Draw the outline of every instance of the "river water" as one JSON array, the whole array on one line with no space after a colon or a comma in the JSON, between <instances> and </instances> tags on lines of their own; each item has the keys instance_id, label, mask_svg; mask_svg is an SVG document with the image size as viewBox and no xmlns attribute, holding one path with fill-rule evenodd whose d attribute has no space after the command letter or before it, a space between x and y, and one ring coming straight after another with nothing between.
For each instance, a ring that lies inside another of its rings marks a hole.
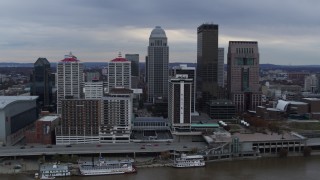
<instances>
[{"instance_id":1,"label":"river water","mask_svg":"<svg viewBox=\"0 0 320 180\"><path fill-rule=\"evenodd\" d=\"M167 167L151 168L139 168L137 174L99 176L89 177L78 176L63 178L57 178L57 180L124 180L196 180L200 179L227 180L320 180L320 156L307 157L309 158L299 157L277 158L263 158L256 160L229 161L227 162L213 162L207 163L207 166L202 168L191 168L179 169ZM0 176L0 180L25 180L32 179L34 178L22 175L7 175L5 176Z\"/></svg>"}]
</instances>

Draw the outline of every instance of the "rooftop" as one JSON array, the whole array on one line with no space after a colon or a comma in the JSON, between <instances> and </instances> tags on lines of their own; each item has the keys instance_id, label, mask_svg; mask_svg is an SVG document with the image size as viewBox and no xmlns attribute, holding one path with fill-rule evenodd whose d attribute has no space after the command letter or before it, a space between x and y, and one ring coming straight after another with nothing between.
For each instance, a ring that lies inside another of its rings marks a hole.
<instances>
[{"instance_id":1,"label":"rooftop","mask_svg":"<svg viewBox=\"0 0 320 180\"><path fill-rule=\"evenodd\" d=\"M302 98L309 101L320 101L320 98Z\"/></svg>"},{"instance_id":2,"label":"rooftop","mask_svg":"<svg viewBox=\"0 0 320 180\"><path fill-rule=\"evenodd\" d=\"M137 117L132 121L137 122L151 121L154 122L165 122L169 121L167 120L162 117Z\"/></svg>"},{"instance_id":3,"label":"rooftop","mask_svg":"<svg viewBox=\"0 0 320 180\"><path fill-rule=\"evenodd\" d=\"M16 101L24 101L35 100L39 97L37 96L0 96L0 109L3 109L8 105Z\"/></svg>"},{"instance_id":4,"label":"rooftop","mask_svg":"<svg viewBox=\"0 0 320 180\"><path fill-rule=\"evenodd\" d=\"M134 92L132 90L124 88L113 88L109 90L109 94L131 94Z\"/></svg>"},{"instance_id":5,"label":"rooftop","mask_svg":"<svg viewBox=\"0 0 320 180\"><path fill-rule=\"evenodd\" d=\"M297 134L292 132L288 133L281 134L275 133L273 133L269 132L268 134L256 133L250 134L236 133L232 136L239 138L239 141L243 142L244 141L274 141L283 140L281 141L288 140L298 140L303 139L303 137Z\"/></svg>"},{"instance_id":6,"label":"rooftop","mask_svg":"<svg viewBox=\"0 0 320 180\"><path fill-rule=\"evenodd\" d=\"M166 35L165 31L159 26L156 26L152 31L150 35L150 38L167 38Z\"/></svg>"},{"instance_id":7,"label":"rooftop","mask_svg":"<svg viewBox=\"0 0 320 180\"><path fill-rule=\"evenodd\" d=\"M65 55L65 57L62 61L61 59L61 62L78 62L79 61L76 56L73 55L71 51L68 55Z\"/></svg>"},{"instance_id":8,"label":"rooftop","mask_svg":"<svg viewBox=\"0 0 320 180\"><path fill-rule=\"evenodd\" d=\"M50 121L51 122L59 118L59 116L55 115L47 115L49 116L45 116L39 119L39 121Z\"/></svg>"}]
</instances>

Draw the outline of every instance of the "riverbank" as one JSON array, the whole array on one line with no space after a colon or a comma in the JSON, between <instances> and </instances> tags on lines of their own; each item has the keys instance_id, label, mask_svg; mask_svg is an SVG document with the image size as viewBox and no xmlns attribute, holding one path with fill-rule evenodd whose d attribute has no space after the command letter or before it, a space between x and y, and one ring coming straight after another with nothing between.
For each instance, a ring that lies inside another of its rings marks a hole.
<instances>
[{"instance_id":1,"label":"riverbank","mask_svg":"<svg viewBox=\"0 0 320 180\"><path fill-rule=\"evenodd\" d=\"M34 175L35 172L38 172L39 168L39 162L36 160L31 160L17 159L15 160L5 160L1 163L0 164L0 174L7 174L11 175L20 174ZM140 168L149 168L168 167L172 167L172 160L168 159L169 160L162 160L150 157L145 157L141 158L136 158L135 162L135 166L139 169ZM238 157L234 158L222 159L206 161L208 165L209 164L217 162L236 161L252 160L253 161L259 159L264 159L273 158L271 159L279 158L279 154L272 154L270 155L259 156L253 157ZM71 164L73 165L68 165L70 166L72 171L73 171L72 175L76 175L77 171L77 164ZM290 153L287 157L303 157L303 155L298 153L292 154L294 153ZM313 152L312 151L311 156L320 156L320 152Z\"/></svg>"}]
</instances>

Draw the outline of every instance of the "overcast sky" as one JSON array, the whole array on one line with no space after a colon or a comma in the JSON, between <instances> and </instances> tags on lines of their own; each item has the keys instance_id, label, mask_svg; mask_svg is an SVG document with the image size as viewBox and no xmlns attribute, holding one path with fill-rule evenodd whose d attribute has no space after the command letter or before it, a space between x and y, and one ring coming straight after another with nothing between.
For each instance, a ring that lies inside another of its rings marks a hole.
<instances>
[{"instance_id":1,"label":"overcast sky","mask_svg":"<svg viewBox=\"0 0 320 180\"><path fill-rule=\"evenodd\" d=\"M119 51L123 53L138 53L143 61L147 53L148 40L152 29L159 24L166 32L170 49L170 62L196 62L197 27L203 23L214 23L219 25L219 46L227 49L228 41L241 40L250 40L259 41L260 63L267 63L289 65L314 64L320 64L320 0L314 0L50 0L0 0L0 62L35 62L38 57L45 57L51 62L56 62L60 60L71 51L83 62L98 62L109 61L116 57Z\"/></svg>"}]
</instances>

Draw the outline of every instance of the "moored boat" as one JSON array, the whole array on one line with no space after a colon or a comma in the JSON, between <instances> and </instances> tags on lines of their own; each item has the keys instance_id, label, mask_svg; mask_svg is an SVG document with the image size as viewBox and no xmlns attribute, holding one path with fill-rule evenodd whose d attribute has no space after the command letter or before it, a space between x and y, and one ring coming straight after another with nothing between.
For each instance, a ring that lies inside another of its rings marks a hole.
<instances>
[{"instance_id":1,"label":"moored boat","mask_svg":"<svg viewBox=\"0 0 320 180\"><path fill-rule=\"evenodd\" d=\"M48 180L55 179L55 177L53 176L47 176L43 174L42 174L40 178L42 180Z\"/></svg>"},{"instance_id":2,"label":"moored boat","mask_svg":"<svg viewBox=\"0 0 320 180\"><path fill-rule=\"evenodd\" d=\"M201 155L194 155L188 156L185 154L180 154L182 155L178 158L174 158L174 159L173 167L179 168L190 167L201 167L205 166L205 164L204 157Z\"/></svg>"},{"instance_id":3,"label":"moored boat","mask_svg":"<svg viewBox=\"0 0 320 180\"><path fill-rule=\"evenodd\" d=\"M108 161L101 157L100 157L98 161L96 163L93 159L90 163L90 161L87 161L79 162L79 166L80 174L85 176L104 175L119 174L134 173L136 172L136 168L132 165L132 160L122 160Z\"/></svg>"}]
</instances>

